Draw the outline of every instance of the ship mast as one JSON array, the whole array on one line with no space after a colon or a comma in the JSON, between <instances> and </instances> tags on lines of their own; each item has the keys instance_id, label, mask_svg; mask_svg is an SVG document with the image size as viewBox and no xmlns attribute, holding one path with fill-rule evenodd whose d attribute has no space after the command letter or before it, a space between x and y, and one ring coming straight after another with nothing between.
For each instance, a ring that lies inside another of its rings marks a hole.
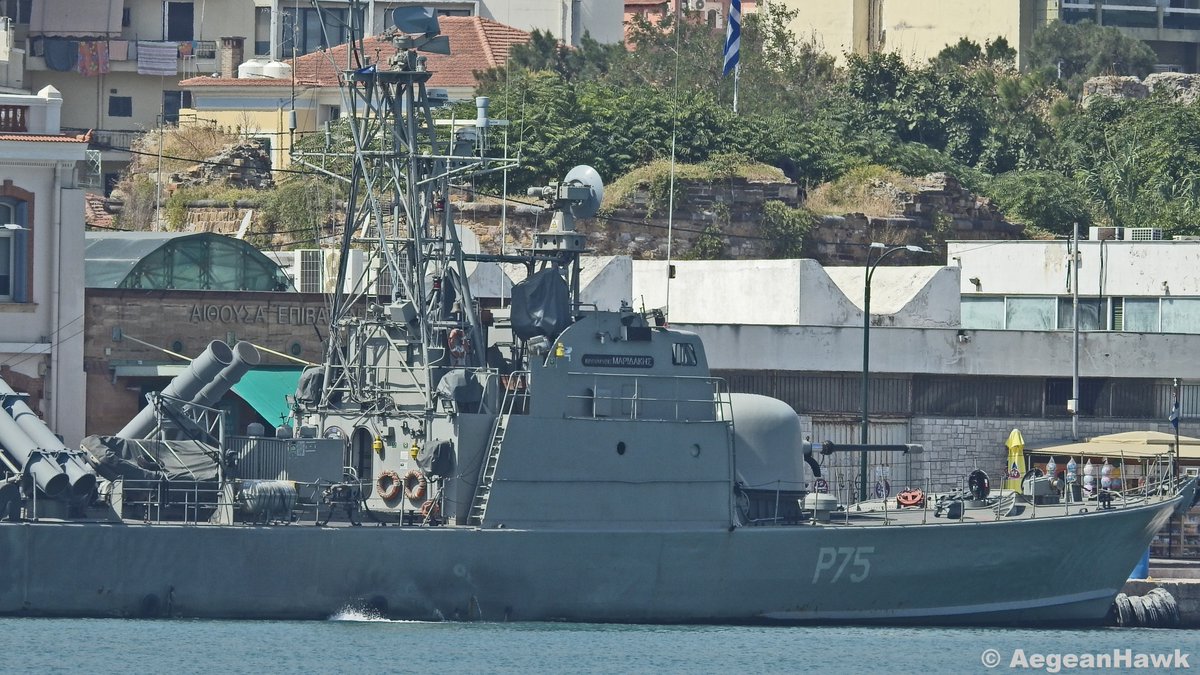
<instances>
[{"instance_id":1,"label":"ship mast","mask_svg":"<svg viewBox=\"0 0 1200 675\"><path fill-rule=\"evenodd\" d=\"M451 127L450 133L439 135L432 110L447 99L431 96L425 52L449 54L449 40L441 34L434 10L408 6L394 11L395 28L383 35L395 48L395 54L384 62L372 62L361 26L354 22L346 69L342 74L342 108L347 111L351 143L347 148L330 144L321 153L296 153L297 162L322 172L333 160L351 160L347 195L336 284L333 294L320 408L358 406L364 416L397 412L397 401L408 401L411 413L427 419L435 408L434 391L442 366L483 366L485 343L480 318L468 284L466 263L448 199L453 178L510 167L506 160L483 158L476 126ZM372 356L383 339L402 357L380 364ZM359 247L365 250L365 270L350 268ZM453 341L467 352L460 363L450 363ZM349 14L356 18L365 3L353 0Z\"/></svg>"}]
</instances>

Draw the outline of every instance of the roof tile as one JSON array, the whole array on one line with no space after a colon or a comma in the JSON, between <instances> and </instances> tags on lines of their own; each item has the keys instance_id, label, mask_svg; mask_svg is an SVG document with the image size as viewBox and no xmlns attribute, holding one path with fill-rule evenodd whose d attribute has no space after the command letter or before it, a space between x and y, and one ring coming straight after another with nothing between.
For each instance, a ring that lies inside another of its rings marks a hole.
<instances>
[{"instance_id":1,"label":"roof tile","mask_svg":"<svg viewBox=\"0 0 1200 675\"><path fill-rule=\"evenodd\" d=\"M475 72L504 64L513 46L527 42L530 37L529 33L483 17L439 17L441 33L449 38L452 55L423 53L427 58L427 67L433 73L428 83L430 87L472 87L476 85ZM293 75L297 84L320 87L337 87L342 72L346 70L348 46L344 44L330 49L311 53L288 61L293 68ZM179 82L182 87L216 86L282 86L292 82L258 78L224 78L196 77ZM374 63L385 64L397 52L389 39L378 37L364 39L363 52Z\"/></svg>"}]
</instances>

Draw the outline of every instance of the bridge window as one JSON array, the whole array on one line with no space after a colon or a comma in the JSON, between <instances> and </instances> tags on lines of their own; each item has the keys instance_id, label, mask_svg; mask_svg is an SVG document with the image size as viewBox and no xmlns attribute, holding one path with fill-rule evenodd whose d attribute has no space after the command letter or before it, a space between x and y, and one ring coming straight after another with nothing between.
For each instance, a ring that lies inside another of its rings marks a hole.
<instances>
[{"instance_id":1,"label":"bridge window","mask_svg":"<svg viewBox=\"0 0 1200 675\"><path fill-rule=\"evenodd\" d=\"M674 343L673 348L672 361L674 365L689 366L696 366L698 363L693 343Z\"/></svg>"}]
</instances>

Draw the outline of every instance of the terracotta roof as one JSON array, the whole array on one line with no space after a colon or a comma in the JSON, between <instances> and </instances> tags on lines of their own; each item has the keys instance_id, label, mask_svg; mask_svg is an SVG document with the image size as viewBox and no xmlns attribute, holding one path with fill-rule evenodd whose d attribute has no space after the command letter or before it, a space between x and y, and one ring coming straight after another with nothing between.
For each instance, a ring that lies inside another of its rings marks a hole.
<instances>
[{"instance_id":1,"label":"terracotta roof","mask_svg":"<svg viewBox=\"0 0 1200 675\"><path fill-rule=\"evenodd\" d=\"M83 136L49 135L27 134L0 134L0 141L46 142L77 143L87 143L90 139Z\"/></svg>"},{"instance_id":2,"label":"terracotta roof","mask_svg":"<svg viewBox=\"0 0 1200 675\"><path fill-rule=\"evenodd\" d=\"M423 53L427 58L427 67L433 74L428 83L430 87L473 87L476 83L474 73L491 67L503 65L513 45L526 43L530 37L529 33L483 17L439 17L441 33L449 38L452 55ZM315 52L287 61L293 68L296 82L305 86L338 87L340 74L346 67L348 46L344 44L327 50ZM226 78L196 77L179 82L182 87L216 86L273 86L290 85L291 80L278 80L255 78ZM387 38L371 37L364 40L364 52L372 62L387 65L388 61L397 51Z\"/></svg>"},{"instance_id":3,"label":"terracotta roof","mask_svg":"<svg viewBox=\"0 0 1200 675\"><path fill-rule=\"evenodd\" d=\"M634 7L657 6L668 4L669 0L625 0L624 5L627 8Z\"/></svg>"}]
</instances>

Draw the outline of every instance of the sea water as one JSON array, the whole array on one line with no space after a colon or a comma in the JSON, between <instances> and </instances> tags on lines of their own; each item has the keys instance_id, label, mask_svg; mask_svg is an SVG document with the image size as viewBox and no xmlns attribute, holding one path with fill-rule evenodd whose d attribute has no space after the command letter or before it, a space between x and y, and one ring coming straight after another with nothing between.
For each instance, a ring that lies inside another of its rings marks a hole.
<instances>
[{"instance_id":1,"label":"sea water","mask_svg":"<svg viewBox=\"0 0 1200 675\"><path fill-rule=\"evenodd\" d=\"M0 618L4 673L350 673L368 675L387 673L578 673L865 673L1080 672L1066 664L1105 656L1118 667L1105 672L1161 672L1185 665L1200 670L1200 635L1196 631L1137 629L1050 630L1046 629L860 627L848 626L681 626L545 623L427 622L393 621L356 613L344 613L322 622ZM1159 657L1158 668L1138 668L1139 658ZM1163 666L1164 655L1175 660Z\"/></svg>"}]
</instances>

